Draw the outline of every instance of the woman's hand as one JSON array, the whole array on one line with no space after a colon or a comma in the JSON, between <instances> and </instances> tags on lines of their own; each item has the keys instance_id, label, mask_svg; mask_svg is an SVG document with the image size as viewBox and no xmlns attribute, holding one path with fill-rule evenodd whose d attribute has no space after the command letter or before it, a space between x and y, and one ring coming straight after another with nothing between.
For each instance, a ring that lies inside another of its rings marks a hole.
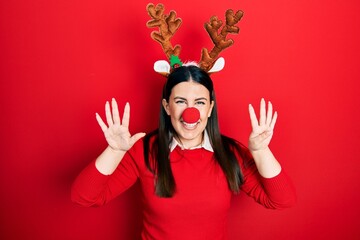
<instances>
[{"instance_id":1,"label":"woman's hand","mask_svg":"<svg viewBox=\"0 0 360 240\"><path fill-rule=\"evenodd\" d=\"M105 105L105 110L107 126L97 112L96 114L96 118L101 128L104 133L106 140L110 148L114 151L126 151L130 149L134 145L136 141L145 136L145 133L138 133L132 136L129 131L130 108L129 103L126 103L122 120L121 122L117 103L115 99L113 98L111 103L112 111L110 109L110 105L108 100Z\"/></svg>"},{"instance_id":2,"label":"woman's hand","mask_svg":"<svg viewBox=\"0 0 360 240\"><path fill-rule=\"evenodd\" d=\"M260 115L259 122L256 116L254 109L250 103L249 106L249 113L252 127L252 131L249 138L249 151L254 152L267 149L273 135L273 132L277 118L277 112L273 113L273 108L271 103L269 100L267 111L266 110L266 106L265 101L262 97L260 105Z\"/></svg>"}]
</instances>

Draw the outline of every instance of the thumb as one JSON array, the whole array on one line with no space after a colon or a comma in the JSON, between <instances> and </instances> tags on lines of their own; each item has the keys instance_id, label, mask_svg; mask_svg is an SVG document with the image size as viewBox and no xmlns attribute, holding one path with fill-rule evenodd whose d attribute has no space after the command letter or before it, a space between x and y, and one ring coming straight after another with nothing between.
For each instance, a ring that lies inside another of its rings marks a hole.
<instances>
[{"instance_id":1,"label":"thumb","mask_svg":"<svg viewBox=\"0 0 360 240\"><path fill-rule=\"evenodd\" d=\"M273 132L271 131L266 131L261 134L260 135L261 140L263 140L267 139L267 138L272 136Z\"/></svg>"},{"instance_id":2,"label":"thumb","mask_svg":"<svg viewBox=\"0 0 360 240\"><path fill-rule=\"evenodd\" d=\"M146 133L138 133L134 135L130 138L131 144L131 145L135 144L137 141L146 135Z\"/></svg>"}]
</instances>

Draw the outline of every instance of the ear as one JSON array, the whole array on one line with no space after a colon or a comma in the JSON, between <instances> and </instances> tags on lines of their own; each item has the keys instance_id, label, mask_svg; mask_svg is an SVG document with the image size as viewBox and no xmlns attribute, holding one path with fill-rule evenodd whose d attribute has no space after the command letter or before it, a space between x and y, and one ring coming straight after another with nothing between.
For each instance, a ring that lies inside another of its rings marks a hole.
<instances>
[{"instance_id":1,"label":"ear","mask_svg":"<svg viewBox=\"0 0 360 240\"><path fill-rule=\"evenodd\" d=\"M209 110L208 117L210 117L215 103L212 99L210 109Z\"/></svg>"},{"instance_id":2,"label":"ear","mask_svg":"<svg viewBox=\"0 0 360 240\"><path fill-rule=\"evenodd\" d=\"M168 101L167 103L166 99L162 99L162 104L164 109L168 115L170 115L169 106Z\"/></svg>"},{"instance_id":3,"label":"ear","mask_svg":"<svg viewBox=\"0 0 360 240\"><path fill-rule=\"evenodd\" d=\"M217 59L213 66L208 72L208 73L212 73L221 71L224 67L225 63L225 61L223 57L221 57Z\"/></svg>"},{"instance_id":4,"label":"ear","mask_svg":"<svg viewBox=\"0 0 360 240\"><path fill-rule=\"evenodd\" d=\"M159 73L164 76L165 76L169 75L170 71L170 65L167 61L163 60L159 60L154 63L154 68L155 72Z\"/></svg>"}]
</instances>

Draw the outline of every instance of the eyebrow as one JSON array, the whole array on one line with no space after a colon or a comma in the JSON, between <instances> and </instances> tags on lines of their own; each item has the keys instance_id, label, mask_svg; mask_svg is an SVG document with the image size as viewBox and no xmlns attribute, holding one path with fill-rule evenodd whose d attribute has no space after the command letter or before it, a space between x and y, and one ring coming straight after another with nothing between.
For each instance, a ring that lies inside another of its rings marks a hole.
<instances>
[{"instance_id":1,"label":"eyebrow","mask_svg":"<svg viewBox=\"0 0 360 240\"><path fill-rule=\"evenodd\" d=\"M178 96L174 97L174 100L180 99L181 100L188 100L186 98ZM201 98L196 98L195 101L203 100L207 101L208 99L204 97L199 97Z\"/></svg>"}]
</instances>

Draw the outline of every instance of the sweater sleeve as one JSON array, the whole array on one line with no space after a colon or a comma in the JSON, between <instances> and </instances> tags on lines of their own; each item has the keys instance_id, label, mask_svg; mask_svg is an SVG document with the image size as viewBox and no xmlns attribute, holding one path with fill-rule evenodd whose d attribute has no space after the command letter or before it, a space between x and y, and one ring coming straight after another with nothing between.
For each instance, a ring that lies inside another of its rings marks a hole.
<instances>
[{"instance_id":1,"label":"sweater sleeve","mask_svg":"<svg viewBox=\"0 0 360 240\"><path fill-rule=\"evenodd\" d=\"M277 176L270 178L265 178L260 175L256 167L254 160L250 159L245 165L241 160L240 165L244 178L244 182L241 188L247 195L251 197L257 202L261 204L267 208L274 209L281 209L291 207L295 204L296 200L296 196L295 189L290 179L286 173L282 168L281 172Z\"/></svg>"},{"instance_id":2,"label":"sweater sleeve","mask_svg":"<svg viewBox=\"0 0 360 240\"><path fill-rule=\"evenodd\" d=\"M71 190L71 197L72 201L83 206L89 207L92 206L100 206L105 204L129 188L137 181L139 174L139 169L136 161L141 161L142 157L142 141L138 141L125 155L114 173L110 175L104 175L98 171L95 165L95 161L93 161L78 175L73 184Z\"/></svg>"}]
</instances>

